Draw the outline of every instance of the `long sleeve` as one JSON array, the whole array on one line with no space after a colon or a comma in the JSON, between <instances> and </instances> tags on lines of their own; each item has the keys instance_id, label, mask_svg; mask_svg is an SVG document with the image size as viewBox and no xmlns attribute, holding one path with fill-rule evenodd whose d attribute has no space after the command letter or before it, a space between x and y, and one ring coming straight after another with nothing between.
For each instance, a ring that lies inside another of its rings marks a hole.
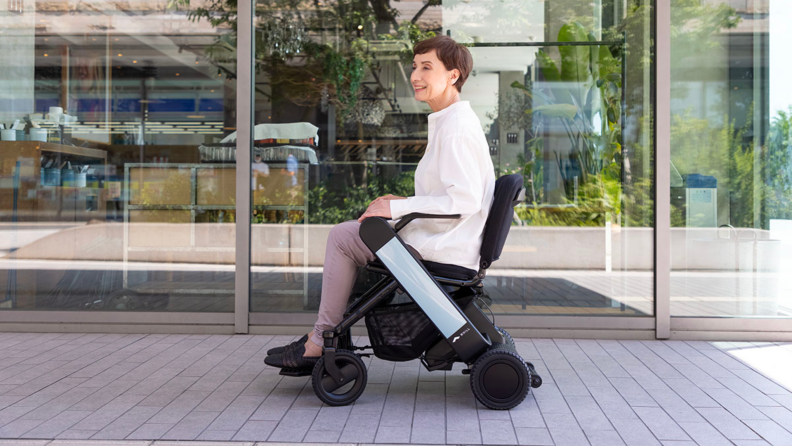
<instances>
[{"instance_id":1,"label":"long sleeve","mask_svg":"<svg viewBox=\"0 0 792 446\"><path fill-rule=\"evenodd\" d=\"M485 192L476 150L480 150L473 138L469 136L452 136L444 139L437 147L439 151L436 162L427 174L436 175L441 185L437 190L437 195L427 195L410 197L404 200L393 200L389 202L392 219L398 219L409 213L451 214L460 214L464 217L480 212Z\"/></svg>"}]
</instances>

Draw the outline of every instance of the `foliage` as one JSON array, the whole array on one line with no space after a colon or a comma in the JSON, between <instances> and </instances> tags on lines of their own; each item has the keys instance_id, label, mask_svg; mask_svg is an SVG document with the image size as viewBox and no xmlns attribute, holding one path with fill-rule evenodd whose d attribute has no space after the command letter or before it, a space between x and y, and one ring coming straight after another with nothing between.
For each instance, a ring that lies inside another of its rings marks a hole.
<instances>
[{"instance_id":1,"label":"foliage","mask_svg":"<svg viewBox=\"0 0 792 446\"><path fill-rule=\"evenodd\" d=\"M406 197L414 195L414 172L404 172L391 179L385 179L382 175L378 175L374 165L368 165L367 170L368 181L361 187L351 187L338 191L331 190L328 180L309 190L310 223L318 224L335 224L358 218L375 198L389 194Z\"/></svg>"},{"instance_id":2,"label":"foliage","mask_svg":"<svg viewBox=\"0 0 792 446\"><path fill-rule=\"evenodd\" d=\"M748 126L736 130L733 120L725 125L713 125L708 119L696 119L688 114L673 117L671 130L672 161L681 174L698 173L717 178L719 193L728 193L729 219L728 223L736 227L755 227L768 228L770 219L792 219L792 144L792 106L788 112L782 111L774 118L764 146L756 147L752 138L748 138ZM685 226L684 209L677 207L672 214L672 226ZM752 111L747 122L752 122ZM757 209L760 215L755 215Z\"/></svg>"},{"instance_id":3,"label":"foliage","mask_svg":"<svg viewBox=\"0 0 792 446\"><path fill-rule=\"evenodd\" d=\"M406 45L400 53L401 57L411 59L413 43L434 36L433 32L421 30L416 23L426 7L439 4L439 0L430 0L411 21L397 22L398 11L389 5L389 0L335 0L323 3L304 0L257 0L256 5L255 56L255 73L266 74L271 86L271 95L257 88L257 93L267 96L276 111L288 102L301 106L314 106L321 103L325 106L329 103L337 106L339 123L343 124L357 104L362 92L361 85L367 74L377 70L367 42L377 39L405 41ZM208 0L205 5L188 12L190 20L208 20L213 27L228 27L230 32L220 35L206 50L206 56L215 63L219 71L230 78L236 77L235 68L223 65L235 63L237 31L237 0ZM317 43L312 36L317 32L324 33L327 27L335 27L335 36L326 43ZM390 23L397 33L376 35L375 30L380 23ZM170 7L189 7L191 0L169 0Z\"/></svg>"},{"instance_id":4,"label":"foliage","mask_svg":"<svg viewBox=\"0 0 792 446\"><path fill-rule=\"evenodd\" d=\"M573 225L597 223L604 224L604 215L609 212L619 213L621 194L621 61L612 53L620 49L602 45L578 46L560 46L561 62L560 66L543 50L537 51L537 62L544 81L541 89L531 88L518 82L511 84L512 88L523 93L533 106L524 113L534 116L532 134L526 145L533 158L524 168L530 180L527 185L535 205L550 201L535 190L535 179L540 173L540 167L534 160L544 160L549 153L554 158L564 186L563 204L554 208L560 210L558 218ZM586 32L582 24L574 22L563 25L558 34L558 42L596 42L595 35ZM569 146L557 147L557 138L547 138L559 123L564 130ZM563 207L564 203L575 206Z\"/></svg>"}]
</instances>

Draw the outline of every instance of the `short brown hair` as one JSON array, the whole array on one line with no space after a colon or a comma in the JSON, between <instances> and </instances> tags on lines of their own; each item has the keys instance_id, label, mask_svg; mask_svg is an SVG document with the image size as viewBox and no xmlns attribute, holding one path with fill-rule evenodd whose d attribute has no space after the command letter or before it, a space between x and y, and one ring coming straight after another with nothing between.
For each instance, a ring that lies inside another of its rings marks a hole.
<instances>
[{"instance_id":1,"label":"short brown hair","mask_svg":"<svg viewBox=\"0 0 792 446\"><path fill-rule=\"evenodd\" d=\"M446 70L450 71L457 68L461 74L453 86L460 92L473 67L472 55L464 45L458 43L448 36L441 35L424 40L415 45L413 51L414 56L420 54L425 54L435 50L438 58L443 64Z\"/></svg>"}]
</instances>

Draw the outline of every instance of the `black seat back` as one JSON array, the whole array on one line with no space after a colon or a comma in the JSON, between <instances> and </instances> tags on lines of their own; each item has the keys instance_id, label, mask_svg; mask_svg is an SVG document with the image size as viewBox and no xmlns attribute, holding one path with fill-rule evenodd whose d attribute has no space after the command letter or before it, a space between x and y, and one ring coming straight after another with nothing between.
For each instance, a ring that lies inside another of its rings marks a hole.
<instances>
[{"instance_id":1,"label":"black seat back","mask_svg":"<svg viewBox=\"0 0 792 446\"><path fill-rule=\"evenodd\" d=\"M518 174L504 175L496 180L493 201L485 226L480 255L481 255L480 268L485 269L490 267L494 261L498 260L502 252L513 218L514 207L522 201L523 183L523 176Z\"/></svg>"}]
</instances>

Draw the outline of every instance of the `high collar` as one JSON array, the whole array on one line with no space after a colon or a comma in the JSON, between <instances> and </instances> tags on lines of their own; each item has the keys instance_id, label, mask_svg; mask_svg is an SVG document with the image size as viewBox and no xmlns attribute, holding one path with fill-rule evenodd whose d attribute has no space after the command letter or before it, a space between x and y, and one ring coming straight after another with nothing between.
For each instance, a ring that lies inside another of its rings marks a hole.
<instances>
[{"instance_id":1,"label":"high collar","mask_svg":"<svg viewBox=\"0 0 792 446\"><path fill-rule=\"evenodd\" d=\"M470 108L469 101L458 101L439 111L429 114L428 117L429 122L431 122L442 116L450 111L450 110L462 108Z\"/></svg>"}]
</instances>

